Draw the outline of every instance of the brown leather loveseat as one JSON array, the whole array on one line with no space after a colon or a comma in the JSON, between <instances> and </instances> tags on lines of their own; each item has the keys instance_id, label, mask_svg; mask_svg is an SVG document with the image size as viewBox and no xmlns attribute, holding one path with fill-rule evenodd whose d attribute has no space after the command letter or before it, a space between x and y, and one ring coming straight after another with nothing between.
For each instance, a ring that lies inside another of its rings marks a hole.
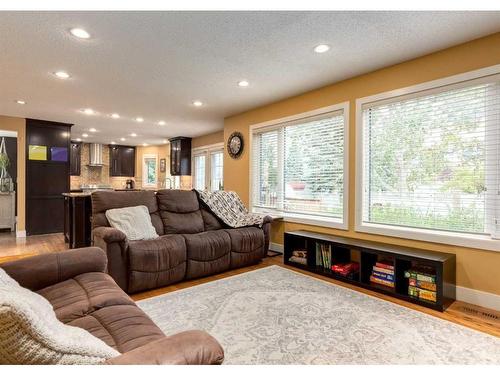
<instances>
[{"instance_id":1,"label":"brown leather loveseat","mask_svg":"<svg viewBox=\"0 0 500 375\"><path fill-rule=\"evenodd\" d=\"M100 191L92 193L92 232L93 244L105 250L108 257L108 271L122 289L130 293L165 286L186 279L197 278L257 263L265 256L269 245L269 230L271 218L267 217L262 227L248 227L232 229L226 227L210 212L201 205L195 191L173 190L160 190L156 194L152 191L136 191L132 192L112 191ZM124 233L114 228L110 227L105 215L106 210L134 206L143 205L148 208L152 223L159 237L151 240L128 241Z\"/></svg>"},{"instance_id":2,"label":"brown leather loveseat","mask_svg":"<svg viewBox=\"0 0 500 375\"><path fill-rule=\"evenodd\" d=\"M105 362L109 364L221 364L224 357L223 349L213 337L203 331L185 331L172 336L166 336L154 323L114 281L106 272L107 261L105 253L99 248L89 247L41 255L0 264L4 271L22 286L41 295L51 303L55 312L57 319L67 325L79 327L89 332L122 354Z\"/></svg>"}]
</instances>

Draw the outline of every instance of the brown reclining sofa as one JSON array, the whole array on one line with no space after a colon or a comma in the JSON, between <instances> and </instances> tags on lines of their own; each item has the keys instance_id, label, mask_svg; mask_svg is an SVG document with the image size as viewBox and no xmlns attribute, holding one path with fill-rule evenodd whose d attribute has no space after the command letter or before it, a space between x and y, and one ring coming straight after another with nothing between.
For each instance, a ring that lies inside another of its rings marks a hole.
<instances>
[{"instance_id":1,"label":"brown reclining sofa","mask_svg":"<svg viewBox=\"0 0 500 375\"><path fill-rule=\"evenodd\" d=\"M117 191L97 191L92 194L92 231L93 245L105 249L108 259L108 272L122 289L129 293L165 286L186 279L192 279L219 273L224 271L257 263L266 255L269 244L269 230L271 218L265 217L263 227L247 227L235 229L227 228L207 209L201 205L195 191L175 190L160 190L156 194L152 191L121 192ZM143 205L148 208L152 223L159 237L151 240L128 241L124 233L110 226L105 215L106 210L134 206Z\"/></svg>"},{"instance_id":2,"label":"brown reclining sofa","mask_svg":"<svg viewBox=\"0 0 500 375\"><path fill-rule=\"evenodd\" d=\"M1 268L22 286L36 292L46 298L52 305L58 319L65 324L82 328L89 332L122 354L114 358L108 359L104 364L221 364L224 358L223 349L213 337L203 331L186 331L167 337L153 322L113 280L106 272L107 261L105 253L99 248L89 247L41 255L0 264Z\"/></svg>"}]
</instances>

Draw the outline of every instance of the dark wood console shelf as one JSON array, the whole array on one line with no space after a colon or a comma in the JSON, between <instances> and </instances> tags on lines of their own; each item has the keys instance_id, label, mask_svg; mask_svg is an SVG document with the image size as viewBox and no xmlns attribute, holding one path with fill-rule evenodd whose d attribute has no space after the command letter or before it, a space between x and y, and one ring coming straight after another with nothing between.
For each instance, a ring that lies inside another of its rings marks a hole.
<instances>
[{"instance_id":1,"label":"dark wood console shelf","mask_svg":"<svg viewBox=\"0 0 500 375\"><path fill-rule=\"evenodd\" d=\"M443 311L456 299L456 281L455 276L456 258L454 254L423 250L368 241L338 237L309 231L293 231L284 233L284 264L325 276L388 295L439 311ZM420 269L430 270L430 274L434 276L436 291L436 302L431 301L409 295L409 278L405 277L406 271ZM318 246L322 246L329 255L332 264L341 264L351 262L359 263L359 271L346 277L317 264L316 252L318 251ZM393 268L393 278L394 286L383 285L371 282L370 277L376 262L385 263ZM294 250L307 250L306 264L297 263L289 260Z\"/></svg>"}]
</instances>

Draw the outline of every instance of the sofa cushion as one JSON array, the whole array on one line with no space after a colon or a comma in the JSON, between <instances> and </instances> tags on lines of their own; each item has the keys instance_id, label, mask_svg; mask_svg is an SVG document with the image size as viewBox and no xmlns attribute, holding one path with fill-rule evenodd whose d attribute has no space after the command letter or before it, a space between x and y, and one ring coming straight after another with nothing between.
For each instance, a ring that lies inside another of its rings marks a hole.
<instances>
[{"instance_id":1,"label":"sofa cushion","mask_svg":"<svg viewBox=\"0 0 500 375\"><path fill-rule=\"evenodd\" d=\"M50 303L42 296L25 288L13 286L6 287L2 286L0 290L0 363L5 364L96 364L101 363L108 359L120 355L117 351L83 329L67 326L58 320Z\"/></svg>"},{"instance_id":2,"label":"sofa cushion","mask_svg":"<svg viewBox=\"0 0 500 375\"><path fill-rule=\"evenodd\" d=\"M221 272L229 269L230 261L230 236L223 230L211 231L194 234L184 234L183 237L185 238L187 251L187 267L186 278L192 278L200 277Z\"/></svg>"},{"instance_id":3,"label":"sofa cushion","mask_svg":"<svg viewBox=\"0 0 500 375\"><path fill-rule=\"evenodd\" d=\"M105 214L107 210L112 209L137 206L142 205L146 206L150 215L152 224L159 235L163 235L163 225L158 210L158 206L156 197L154 191L133 191L129 192L125 191L97 191L92 193L91 197L92 203L92 229L101 226L110 226Z\"/></svg>"},{"instance_id":4,"label":"sofa cushion","mask_svg":"<svg viewBox=\"0 0 500 375\"><path fill-rule=\"evenodd\" d=\"M87 331L121 353L127 352L155 340L165 337L163 333L140 308L135 305L123 305L119 306L110 306L102 308L86 316L74 320L68 323L68 325L81 328Z\"/></svg>"},{"instance_id":5,"label":"sofa cushion","mask_svg":"<svg viewBox=\"0 0 500 375\"><path fill-rule=\"evenodd\" d=\"M220 221L208 210L202 207L201 208L201 212L204 224L204 228L206 232L207 231L222 229L222 225Z\"/></svg>"},{"instance_id":6,"label":"sofa cushion","mask_svg":"<svg viewBox=\"0 0 500 375\"><path fill-rule=\"evenodd\" d=\"M132 299L123 291L118 286L108 274L97 272L92 272L79 275L67 280L42 289L37 292L50 302L58 319L64 323L67 323L73 320L87 315L103 307L119 305L134 305Z\"/></svg>"},{"instance_id":7,"label":"sofa cushion","mask_svg":"<svg viewBox=\"0 0 500 375\"><path fill-rule=\"evenodd\" d=\"M105 214L111 226L119 230L124 233L128 240L144 240L157 238L158 236L153 226L146 206L142 205L138 206L128 207L106 210Z\"/></svg>"},{"instance_id":8,"label":"sofa cushion","mask_svg":"<svg viewBox=\"0 0 500 375\"><path fill-rule=\"evenodd\" d=\"M263 230L256 227L243 227L245 228L229 229L224 229L230 237L231 247L231 268L236 268L252 264L258 262L263 257L264 253L265 239Z\"/></svg>"},{"instance_id":9,"label":"sofa cushion","mask_svg":"<svg viewBox=\"0 0 500 375\"><path fill-rule=\"evenodd\" d=\"M168 189L158 191L157 196L160 213L163 223L165 234L184 233L199 233L204 231L204 224L199 205L198 199L194 191L178 190L172 190Z\"/></svg>"},{"instance_id":10,"label":"sofa cushion","mask_svg":"<svg viewBox=\"0 0 500 375\"><path fill-rule=\"evenodd\" d=\"M129 241L129 265L130 269L129 282L129 292L131 293L143 290L167 285L181 280L184 278L186 270L186 247L184 239L181 235L165 235L153 240Z\"/></svg>"}]
</instances>

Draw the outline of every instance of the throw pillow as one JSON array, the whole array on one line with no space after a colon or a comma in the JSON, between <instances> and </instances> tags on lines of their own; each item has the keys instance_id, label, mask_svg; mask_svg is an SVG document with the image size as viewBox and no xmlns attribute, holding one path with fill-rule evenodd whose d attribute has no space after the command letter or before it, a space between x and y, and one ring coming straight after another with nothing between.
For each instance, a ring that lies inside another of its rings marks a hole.
<instances>
[{"instance_id":1,"label":"throw pillow","mask_svg":"<svg viewBox=\"0 0 500 375\"><path fill-rule=\"evenodd\" d=\"M148 209L146 206L141 205L141 206L128 207L115 209L106 210L105 214L111 226L123 232L129 240L144 240L157 238L158 236L155 229L152 224Z\"/></svg>"},{"instance_id":2,"label":"throw pillow","mask_svg":"<svg viewBox=\"0 0 500 375\"><path fill-rule=\"evenodd\" d=\"M13 280L0 285L0 364L99 364L110 358L117 357L119 353L99 339L83 329L66 325L58 320L51 304L41 295L19 286ZM0 269L0 279L7 280L8 275Z\"/></svg>"}]
</instances>

